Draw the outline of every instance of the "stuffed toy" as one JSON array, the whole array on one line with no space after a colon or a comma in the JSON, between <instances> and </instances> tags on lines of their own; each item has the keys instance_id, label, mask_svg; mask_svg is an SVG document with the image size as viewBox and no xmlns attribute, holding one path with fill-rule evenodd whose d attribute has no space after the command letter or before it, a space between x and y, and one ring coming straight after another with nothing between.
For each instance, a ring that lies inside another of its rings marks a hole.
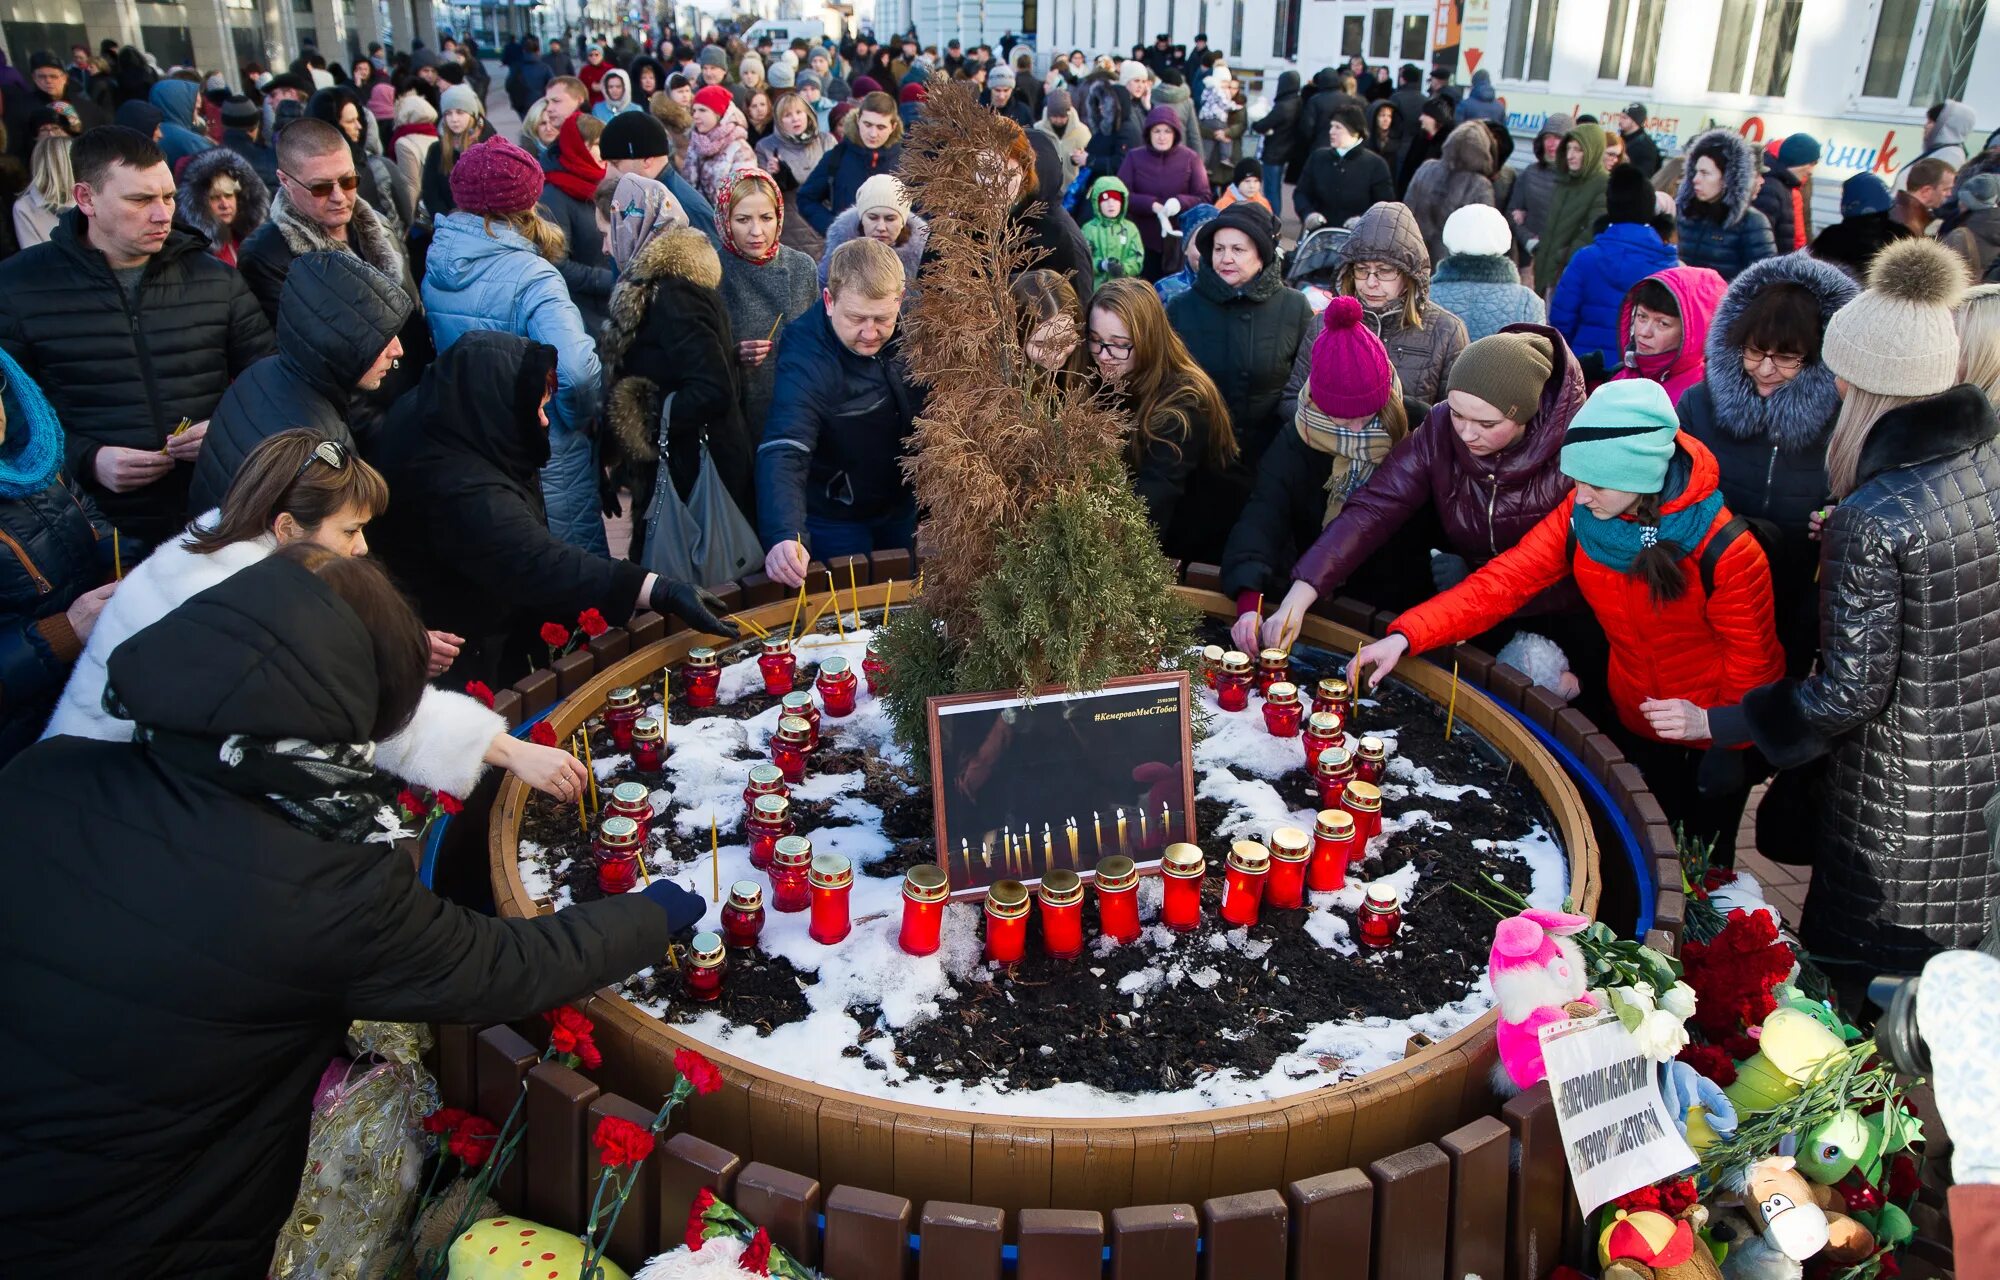
<instances>
[{"instance_id":1,"label":"stuffed toy","mask_svg":"<svg viewBox=\"0 0 2000 1280\"><path fill-rule=\"evenodd\" d=\"M1841 1036L1807 1011L1783 1005L1764 1018L1759 1038L1759 1052L1738 1065L1738 1078L1724 1090L1741 1117L1771 1111L1796 1097L1824 1065L1847 1048Z\"/></svg>"},{"instance_id":2,"label":"stuffed toy","mask_svg":"<svg viewBox=\"0 0 2000 1280\"><path fill-rule=\"evenodd\" d=\"M577 1235L512 1215L479 1221L452 1243L449 1255L449 1275L455 1280L574 1280L581 1273L585 1244ZM627 1272L607 1257L599 1262L601 1280L630 1280Z\"/></svg>"},{"instance_id":3,"label":"stuffed toy","mask_svg":"<svg viewBox=\"0 0 2000 1280\"><path fill-rule=\"evenodd\" d=\"M1750 1165L1740 1201L1717 1219L1713 1235L1730 1246L1722 1268L1727 1280L1800 1280L1805 1260L1823 1254L1829 1262L1844 1267L1864 1260L1875 1252L1875 1240L1867 1228L1844 1212L1844 1198L1832 1187L1813 1183L1799 1170L1793 1157L1772 1156Z\"/></svg>"},{"instance_id":4,"label":"stuffed toy","mask_svg":"<svg viewBox=\"0 0 2000 1280\"><path fill-rule=\"evenodd\" d=\"M1661 1064L1660 1082L1663 1101L1690 1147L1698 1152L1734 1136L1739 1123L1734 1107L1720 1086L1697 1071L1688 1063L1676 1060Z\"/></svg>"},{"instance_id":5,"label":"stuffed toy","mask_svg":"<svg viewBox=\"0 0 2000 1280\"><path fill-rule=\"evenodd\" d=\"M1618 1211L1613 1222L1600 1235L1599 1246L1602 1280L1722 1280L1722 1273L1713 1255L1696 1234L1706 1223L1706 1209L1695 1203L1677 1218L1656 1210Z\"/></svg>"},{"instance_id":6,"label":"stuffed toy","mask_svg":"<svg viewBox=\"0 0 2000 1280\"><path fill-rule=\"evenodd\" d=\"M1580 947L1571 938L1589 925L1587 917L1532 908L1498 924L1489 956L1489 979L1499 1005L1497 1036L1500 1059L1493 1082L1503 1094L1527 1089L1547 1076L1538 1032L1541 1027L1573 1017L1583 1017L1599 1011L1603 1005L1587 991L1586 968Z\"/></svg>"}]
</instances>

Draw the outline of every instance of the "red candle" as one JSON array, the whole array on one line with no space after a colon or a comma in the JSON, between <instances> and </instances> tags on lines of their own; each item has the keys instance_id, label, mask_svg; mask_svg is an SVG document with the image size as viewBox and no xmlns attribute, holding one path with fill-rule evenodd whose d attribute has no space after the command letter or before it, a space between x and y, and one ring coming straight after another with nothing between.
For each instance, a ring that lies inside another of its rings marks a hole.
<instances>
[{"instance_id":1,"label":"red candle","mask_svg":"<svg viewBox=\"0 0 2000 1280\"><path fill-rule=\"evenodd\" d=\"M1367 843L1381 832L1381 797L1379 788L1372 784L1358 780L1349 784L1342 797L1342 807L1352 815L1356 829L1354 860L1359 861L1367 857Z\"/></svg>"},{"instance_id":2,"label":"red candle","mask_svg":"<svg viewBox=\"0 0 2000 1280\"><path fill-rule=\"evenodd\" d=\"M1247 708L1252 679L1250 658L1242 652L1233 650L1226 653L1216 679L1216 691L1218 704L1221 710L1231 712L1243 711Z\"/></svg>"},{"instance_id":3,"label":"red candle","mask_svg":"<svg viewBox=\"0 0 2000 1280\"><path fill-rule=\"evenodd\" d=\"M1400 931L1402 919L1400 896L1392 886L1378 882L1370 885L1357 919L1359 939L1362 945L1372 948L1383 948L1392 945Z\"/></svg>"},{"instance_id":4,"label":"red candle","mask_svg":"<svg viewBox=\"0 0 2000 1280\"><path fill-rule=\"evenodd\" d=\"M791 814L788 797L781 795L768 794L757 797L746 824L751 864L760 870L771 865L777 842L782 838L792 835L795 829L795 822Z\"/></svg>"},{"instance_id":5,"label":"red candle","mask_svg":"<svg viewBox=\"0 0 2000 1280\"><path fill-rule=\"evenodd\" d=\"M1361 738L1355 753L1356 776L1359 780L1379 786L1386 769L1386 748L1381 739L1371 736Z\"/></svg>"},{"instance_id":6,"label":"red candle","mask_svg":"<svg viewBox=\"0 0 2000 1280\"><path fill-rule=\"evenodd\" d=\"M817 749L820 739L821 712L811 693L802 690L786 694L781 700L780 718L795 717L804 719L811 729L805 749L809 752Z\"/></svg>"},{"instance_id":7,"label":"red candle","mask_svg":"<svg viewBox=\"0 0 2000 1280\"><path fill-rule=\"evenodd\" d=\"M1139 937L1140 927L1137 900L1138 873L1132 859L1122 855L1113 855L1097 862L1094 875L1098 901L1101 933L1121 944L1133 942Z\"/></svg>"},{"instance_id":8,"label":"red candle","mask_svg":"<svg viewBox=\"0 0 2000 1280\"><path fill-rule=\"evenodd\" d=\"M714 931L703 931L695 935L690 944L687 963L683 969L684 984L689 998L697 1002L712 1002L720 997L726 963L726 952L722 938Z\"/></svg>"},{"instance_id":9,"label":"red candle","mask_svg":"<svg viewBox=\"0 0 2000 1280\"><path fill-rule=\"evenodd\" d=\"M641 835L637 824L629 818L614 816L602 819L596 845L596 878L599 890L607 895L622 894L631 889L638 879L638 857Z\"/></svg>"},{"instance_id":10,"label":"red candle","mask_svg":"<svg viewBox=\"0 0 2000 1280\"><path fill-rule=\"evenodd\" d=\"M763 641L758 663L766 694L772 697L782 697L793 690L796 673L796 659L790 638L773 636Z\"/></svg>"},{"instance_id":11,"label":"red candle","mask_svg":"<svg viewBox=\"0 0 2000 1280\"><path fill-rule=\"evenodd\" d=\"M688 706L695 708L708 708L716 705L721 669L719 658L714 648L698 647L688 651L685 663L683 685Z\"/></svg>"},{"instance_id":12,"label":"red candle","mask_svg":"<svg viewBox=\"0 0 2000 1280\"><path fill-rule=\"evenodd\" d=\"M1313 849L1307 872L1307 887L1314 892L1327 892L1344 888L1346 881L1346 869L1350 862L1355 861L1356 831L1353 816L1343 809L1329 808L1318 813L1313 834Z\"/></svg>"},{"instance_id":13,"label":"red candle","mask_svg":"<svg viewBox=\"0 0 2000 1280\"><path fill-rule=\"evenodd\" d=\"M1302 711L1296 686L1287 681L1276 681L1269 686L1262 709L1268 732L1277 737L1299 737Z\"/></svg>"},{"instance_id":14,"label":"red candle","mask_svg":"<svg viewBox=\"0 0 2000 1280\"><path fill-rule=\"evenodd\" d=\"M802 783L805 778L812 731L807 721L799 717L787 716L781 718L771 741L772 761L778 766L787 782L794 784Z\"/></svg>"},{"instance_id":15,"label":"red candle","mask_svg":"<svg viewBox=\"0 0 2000 1280\"><path fill-rule=\"evenodd\" d=\"M1321 751L1313 768L1314 778L1318 790L1320 809L1338 808L1346 788L1354 779L1354 763L1351 755L1345 748L1337 746Z\"/></svg>"},{"instance_id":16,"label":"red candle","mask_svg":"<svg viewBox=\"0 0 2000 1280\"><path fill-rule=\"evenodd\" d=\"M632 726L642 714L638 692L634 687L624 686L612 690L608 696L603 718L617 750L627 752L632 750Z\"/></svg>"},{"instance_id":17,"label":"red candle","mask_svg":"<svg viewBox=\"0 0 2000 1280\"><path fill-rule=\"evenodd\" d=\"M1319 680L1315 687L1311 712L1330 712L1345 716L1351 701L1351 693L1347 680L1339 677L1326 677Z\"/></svg>"},{"instance_id":18,"label":"red candle","mask_svg":"<svg viewBox=\"0 0 2000 1280\"><path fill-rule=\"evenodd\" d=\"M658 772L664 767L665 751L664 738L660 722L652 717L642 717L634 722L632 752L634 767L643 772Z\"/></svg>"},{"instance_id":19,"label":"red candle","mask_svg":"<svg viewBox=\"0 0 2000 1280\"><path fill-rule=\"evenodd\" d=\"M762 888L754 881L743 880L732 883L729 899L721 911L722 934L729 947L740 949L752 948L756 944L765 921L765 913Z\"/></svg>"},{"instance_id":20,"label":"red candle","mask_svg":"<svg viewBox=\"0 0 2000 1280\"><path fill-rule=\"evenodd\" d=\"M795 913L807 910L811 903L810 869L814 859L810 838L788 834L776 842L770 862L769 873L772 885L771 908L784 913Z\"/></svg>"},{"instance_id":21,"label":"red candle","mask_svg":"<svg viewBox=\"0 0 2000 1280\"><path fill-rule=\"evenodd\" d=\"M1203 650L1202 671L1203 682L1210 688L1216 688L1219 673L1226 653L1221 645L1206 645Z\"/></svg>"},{"instance_id":22,"label":"red candle","mask_svg":"<svg viewBox=\"0 0 2000 1280\"><path fill-rule=\"evenodd\" d=\"M743 795L746 812L753 811L758 796L769 794L788 797L789 793L782 771L776 764L760 763L751 768Z\"/></svg>"},{"instance_id":23,"label":"red candle","mask_svg":"<svg viewBox=\"0 0 2000 1280\"><path fill-rule=\"evenodd\" d=\"M1275 908L1295 909L1304 906L1304 884L1311 853L1311 839L1305 831L1294 827L1282 827L1273 831L1270 840L1270 870L1265 892L1265 900Z\"/></svg>"},{"instance_id":24,"label":"red candle","mask_svg":"<svg viewBox=\"0 0 2000 1280\"><path fill-rule=\"evenodd\" d=\"M1199 927L1201 918L1200 896L1206 873L1205 856L1199 846L1191 843L1175 843L1167 847L1162 858L1164 896L1161 920L1170 928L1183 933Z\"/></svg>"},{"instance_id":25,"label":"red candle","mask_svg":"<svg viewBox=\"0 0 2000 1280\"><path fill-rule=\"evenodd\" d=\"M1236 841L1227 856L1225 890L1220 912L1224 920L1238 926L1254 926L1258 921L1260 904L1269 873L1270 851L1263 843L1252 841Z\"/></svg>"},{"instance_id":26,"label":"red candle","mask_svg":"<svg viewBox=\"0 0 2000 1280\"><path fill-rule=\"evenodd\" d=\"M1038 891L1045 950L1055 959L1072 959L1081 954L1084 947L1083 920L1083 884L1076 872L1066 869L1055 869L1045 873Z\"/></svg>"},{"instance_id":27,"label":"red candle","mask_svg":"<svg viewBox=\"0 0 2000 1280\"><path fill-rule=\"evenodd\" d=\"M1290 682L1288 654L1284 649L1267 648L1260 651L1256 676L1256 687L1259 694L1266 696L1272 685L1279 682Z\"/></svg>"},{"instance_id":28,"label":"red candle","mask_svg":"<svg viewBox=\"0 0 2000 1280\"><path fill-rule=\"evenodd\" d=\"M1016 880L1000 880L989 886L985 907L986 926L984 956L986 960L1003 965L1017 964L1024 954L1028 923L1029 901L1027 888Z\"/></svg>"},{"instance_id":29,"label":"red candle","mask_svg":"<svg viewBox=\"0 0 2000 1280\"><path fill-rule=\"evenodd\" d=\"M604 812L606 817L621 817L628 818L635 822L643 834L650 829L654 817L647 787L643 783L629 781L619 783L613 788Z\"/></svg>"},{"instance_id":30,"label":"red candle","mask_svg":"<svg viewBox=\"0 0 2000 1280\"><path fill-rule=\"evenodd\" d=\"M949 895L948 879L943 869L931 864L920 864L907 870L902 891L903 904L899 946L905 953L915 956L930 956L940 948L941 923Z\"/></svg>"},{"instance_id":31,"label":"red candle","mask_svg":"<svg viewBox=\"0 0 2000 1280\"><path fill-rule=\"evenodd\" d=\"M825 853L812 858L808 875L811 898L810 938L824 945L836 945L851 933L850 898L853 874L850 860L844 855Z\"/></svg>"},{"instance_id":32,"label":"red candle","mask_svg":"<svg viewBox=\"0 0 2000 1280\"><path fill-rule=\"evenodd\" d=\"M868 691L873 696L879 696L888 672L888 666L880 657L875 643L871 641L867 647L862 665L862 669Z\"/></svg>"},{"instance_id":33,"label":"red candle","mask_svg":"<svg viewBox=\"0 0 2000 1280\"><path fill-rule=\"evenodd\" d=\"M819 663L816 687L826 716L837 719L851 715L855 709L859 683L848 659L840 656L830 656Z\"/></svg>"},{"instance_id":34,"label":"red candle","mask_svg":"<svg viewBox=\"0 0 2000 1280\"><path fill-rule=\"evenodd\" d=\"M1342 724L1338 714L1316 712L1306 719L1302 742L1306 766L1309 771L1314 770L1322 754L1327 751L1341 746L1343 739Z\"/></svg>"}]
</instances>

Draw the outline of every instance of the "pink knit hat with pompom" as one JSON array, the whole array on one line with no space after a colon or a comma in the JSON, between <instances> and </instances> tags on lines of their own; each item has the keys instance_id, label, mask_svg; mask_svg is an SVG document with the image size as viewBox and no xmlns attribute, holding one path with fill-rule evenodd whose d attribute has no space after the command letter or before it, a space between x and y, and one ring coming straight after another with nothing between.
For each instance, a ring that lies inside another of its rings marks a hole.
<instances>
[{"instance_id":1,"label":"pink knit hat with pompom","mask_svg":"<svg viewBox=\"0 0 2000 1280\"><path fill-rule=\"evenodd\" d=\"M503 137L495 136L466 149L453 166L448 180L453 200L460 211L487 216L502 217L532 209L543 191L544 177L541 165L521 147Z\"/></svg>"},{"instance_id":2,"label":"pink knit hat with pompom","mask_svg":"<svg viewBox=\"0 0 2000 1280\"><path fill-rule=\"evenodd\" d=\"M1310 360L1309 390L1314 406L1327 417L1342 419L1370 417L1381 410L1392 391L1393 371L1383 342L1362 322L1363 310L1358 299L1343 295L1332 298L1322 314L1322 327L1313 345Z\"/></svg>"}]
</instances>

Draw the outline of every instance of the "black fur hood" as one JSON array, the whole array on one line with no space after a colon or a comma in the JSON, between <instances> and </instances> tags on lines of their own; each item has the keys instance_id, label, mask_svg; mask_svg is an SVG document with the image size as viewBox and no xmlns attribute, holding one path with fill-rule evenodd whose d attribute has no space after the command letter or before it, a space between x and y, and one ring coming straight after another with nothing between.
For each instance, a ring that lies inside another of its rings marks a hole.
<instances>
[{"instance_id":1,"label":"black fur hood","mask_svg":"<svg viewBox=\"0 0 2000 1280\"><path fill-rule=\"evenodd\" d=\"M1741 221L1752 202L1754 181L1759 171L1756 151L1748 140L1730 129L1714 129L1700 135L1690 144L1676 199L1677 212L1682 217L1705 217L1715 220L1719 204L1722 225L1732 226ZM1712 158L1722 170L1723 186L1720 200L1712 205L1695 199L1692 185L1695 162L1704 156Z\"/></svg>"},{"instance_id":2,"label":"black fur hood","mask_svg":"<svg viewBox=\"0 0 2000 1280\"><path fill-rule=\"evenodd\" d=\"M1800 252L1761 260L1739 274L1728 289L1710 325L1706 346L1704 375L1718 428L1730 436L1747 441L1767 441L1790 453L1823 448L1839 405L1834 373L1817 357L1794 378L1767 397L1760 396L1741 362L1741 345L1731 340L1731 330L1755 297L1766 289L1787 285L1802 287L1818 299L1821 330L1833 314L1859 294L1859 286L1841 269Z\"/></svg>"},{"instance_id":3,"label":"black fur hood","mask_svg":"<svg viewBox=\"0 0 2000 1280\"><path fill-rule=\"evenodd\" d=\"M205 235L212 245L220 245L226 239L240 242L265 221L271 204L271 192L245 158L228 147L217 146L191 157L183 167L176 196L176 216L179 221ZM239 188L238 211L228 236L223 236L208 209L208 195L216 178L225 173L235 179Z\"/></svg>"}]
</instances>

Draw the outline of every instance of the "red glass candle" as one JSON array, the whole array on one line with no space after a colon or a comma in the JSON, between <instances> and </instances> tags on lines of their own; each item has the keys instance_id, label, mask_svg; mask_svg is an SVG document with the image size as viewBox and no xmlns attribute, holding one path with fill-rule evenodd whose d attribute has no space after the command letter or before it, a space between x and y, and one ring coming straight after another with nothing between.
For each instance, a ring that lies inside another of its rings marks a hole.
<instances>
[{"instance_id":1,"label":"red glass candle","mask_svg":"<svg viewBox=\"0 0 2000 1280\"><path fill-rule=\"evenodd\" d=\"M690 944L686 963L683 968L683 978L687 996L693 1001L706 1003L717 1000L721 992L726 964L726 951L722 938L714 931L703 931L695 935Z\"/></svg>"},{"instance_id":2,"label":"red glass candle","mask_svg":"<svg viewBox=\"0 0 2000 1280\"><path fill-rule=\"evenodd\" d=\"M1347 680L1339 677L1320 678L1315 687L1311 711L1315 713L1330 712L1346 717L1350 704L1351 694Z\"/></svg>"},{"instance_id":3,"label":"red glass candle","mask_svg":"<svg viewBox=\"0 0 2000 1280\"><path fill-rule=\"evenodd\" d=\"M1029 910L1029 899L1026 887L1017 880L1000 880L989 887L984 910L986 922L984 954L987 961L1004 965L1013 965L1021 960L1025 950Z\"/></svg>"},{"instance_id":4,"label":"red glass candle","mask_svg":"<svg viewBox=\"0 0 2000 1280\"><path fill-rule=\"evenodd\" d=\"M812 731L807 721L799 717L787 716L780 719L777 729L771 740L772 761L781 771L785 780L793 784L802 783L805 778Z\"/></svg>"},{"instance_id":5,"label":"red glass candle","mask_svg":"<svg viewBox=\"0 0 2000 1280\"><path fill-rule=\"evenodd\" d=\"M1322 751L1319 755L1313 769L1321 809L1337 808L1347 787L1354 779L1354 763L1351 755L1345 748L1336 746Z\"/></svg>"},{"instance_id":6,"label":"red glass candle","mask_svg":"<svg viewBox=\"0 0 2000 1280\"><path fill-rule=\"evenodd\" d=\"M719 658L714 648L698 647L690 650L686 657L682 684L688 705L693 708L708 708L716 705L721 671Z\"/></svg>"},{"instance_id":7,"label":"red glass candle","mask_svg":"<svg viewBox=\"0 0 2000 1280\"><path fill-rule=\"evenodd\" d=\"M1277 681L1270 685L1262 708L1267 730L1273 737L1299 737L1302 711L1296 686L1287 681Z\"/></svg>"},{"instance_id":8,"label":"red glass candle","mask_svg":"<svg viewBox=\"0 0 2000 1280\"><path fill-rule=\"evenodd\" d=\"M1386 747L1381 739L1371 736L1361 738L1355 752L1356 777L1360 780L1379 787L1386 770Z\"/></svg>"},{"instance_id":9,"label":"red glass candle","mask_svg":"<svg viewBox=\"0 0 2000 1280\"><path fill-rule=\"evenodd\" d=\"M1170 928L1182 932L1190 931L1200 926L1201 914L1200 896L1206 873L1205 856L1199 846L1191 843L1177 843L1168 846L1163 854L1162 863L1164 895L1161 920Z\"/></svg>"},{"instance_id":10,"label":"red glass candle","mask_svg":"<svg viewBox=\"0 0 2000 1280\"><path fill-rule=\"evenodd\" d=\"M831 656L819 663L816 688L826 716L837 719L851 715L855 709L859 683L848 659L841 656Z\"/></svg>"},{"instance_id":11,"label":"red glass candle","mask_svg":"<svg viewBox=\"0 0 2000 1280\"><path fill-rule=\"evenodd\" d=\"M1138 873L1132 859L1122 855L1114 855L1097 862L1094 875L1099 911L1100 931L1120 944L1134 942L1139 936L1141 929L1137 901Z\"/></svg>"},{"instance_id":12,"label":"red glass candle","mask_svg":"<svg viewBox=\"0 0 2000 1280\"><path fill-rule=\"evenodd\" d=\"M1204 683L1210 688L1215 688L1225 655L1225 650L1219 645L1206 645L1203 650L1202 673Z\"/></svg>"},{"instance_id":13,"label":"red glass candle","mask_svg":"<svg viewBox=\"0 0 2000 1280\"><path fill-rule=\"evenodd\" d=\"M862 665L862 669L868 692L873 696L880 696L888 668L886 662L880 657L875 643L871 641L867 647Z\"/></svg>"},{"instance_id":14,"label":"red glass candle","mask_svg":"<svg viewBox=\"0 0 2000 1280\"><path fill-rule=\"evenodd\" d=\"M1357 919L1358 933L1361 944L1371 948L1382 948L1391 945L1399 934L1402 922L1401 904L1399 895L1393 886L1377 882L1370 885Z\"/></svg>"},{"instance_id":15,"label":"red glass candle","mask_svg":"<svg viewBox=\"0 0 2000 1280\"><path fill-rule=\"evenodd\" d=\"M1265 891L1265 901L1275 908L1294 909L1304 906L1305 879L1312 851L1310 838L1305 831L1294 827L1282 827L1272 831L1270 839L1270 869Z\"/></svg>"},{"instance_id":16,"label":"red glass candle","mask_svg":"<svg viewBox=\"0 0 2000 1280\"><path fill-rule=\"evenodd\" d=\"M1380 790L1375 785L1357 780L1349 784L1342 797L1342 808L1352 815L1356 829L1355 862L1366 858L1368 841L1380 834L1382 819Z\"/></svg>"},{"instance_id":17,"label":"red glass candle","mask_svg":"<svg viewBox=\"0 0 2000 1280\"><path fill-rule=\"evenodd\" d=\"M780 698L793 691L796 673L796 659L790 637L779 637L774 635L762 642L758 663L766 694L771 697Z\"/></svg>"},{"instance_id":18,"label":"red glass candle","mask_svg":"<svg viewBox=\"0 0 2000 1280\"><path fill-rule=\"evenodd\" d=\"M1344 809L1327 808L1317 814L1313 835L1313 848L1307 871L1307 887L1314 892L1331 892L1345 887L1347 866L1355 859L1356 831L1353 816Z\"/></svg>"},{"instance_id":19,"label":"red glass candle","mask_svg":"<svg viewBox=\"0 0 2000 1280\"><path fill-rule=\"evenodd\" d=\"M1076 872L1066 869L1046 871L1038 891L1044 946L1050 956L1057 959L1073 959L1082 953L1084 946L1083 919L1083 884Z\"/></svg>"},{"instance_id":20,"label":"red glass candle","mask_svg":"<svg viewBox=\"0 0 2000 1280\"><path fill-rule=\"evenodd\" d=\"M665 741L660 721L651 717L642 717L634 722L632 752L634 767L643 772L658 772L664 767L665 751Z\"/></svg>"},{"instance_id":21,"label":"red glass candle","mask_svg":"<svg viewBox=\"0 0 2000 1280\"><path fill-rule=\"evenodd\" d=\"M632 726L642 715L639 694L634 687L624 686L612 690L607 698L603 719L618 751L630 752L632 748Z\"/></svg>"},{"instance_id":22,"label":"red glass candle","mask_svg":"<svg viewBox=\"0 0 2000 1280\"><path fill-rule=\"evenodd\" d=\"M1270 851L1263 843L1252 841L1236 841L1226 859L1225 889L1220 913L1225 921L1238 926L1254 926L1258 921L1259 909L1269 873Z\"/></svg>"},{"instance_id":23,"label":"red glass candle","mask_svg":"<svg viewBox=\"0 0 2000 1280\"><path fill-rule=\"evenodd\" d=\"M903 901L899 948L914 957L934 954L940 947L942 921L950 891L947 877L942 869L933 864L920 864L907 870L902 891Z\"/></svg>"},{"instance_id":24,"label":"red glass candle","mask_svg":"<svg viewBox=\"0 0 2000 1280\"><path fill-rule=\"evenodd\" d=\"M853 875L850 860L843 855L827 853L812 858L808 875L811 899L810 937L823 945L836 945L851 933L850 899Z\"/></svg>"},{"instance_id":25,"label":"red glass candle","mask_svg":"<svg viewBox=\"0 0 2000 1280\"><path fill-rule=\"evenodd\" d=\"M606 817L621 817L628 818L635 822L642 833L650 830L654 817L648 791L644 784L629 781L620 783L612 790L604 811Z\"/></svg>"},{"instance_id":26,"label":"red glass candle","mask_svg":"<svg viewBox=\"0 0 2000 1280\"><path fill-rule=\"evenodd\" d=\"M1286 650L1267 647L1259 652L1256 676L1256 688L1260 695L1267 696L1271 685L1280 682L1290 682L1289 660Z\"/></svg>"},{"instance_id":27,"label":"red glass candle","mask_svg":"<svg viewBox=\"0 0 2000 1280\"><path fill-rule=\"evenodd\" d=\"M1221 710L1231 712L1243 711L1247 708L1252 679L1251 659L1245 653L1231 650L1225 654L1216 679L1216 691L1218 704Z\"/></svg>"},{"instance_id":28,"label":"red glass candle","mask_svg":"<svg viewBox=\"0 0 2000 1280\"><path fill-rule=\"evenodd\" d=\"M746 813L754 811L755 802L759 796L770 794L788 797L789 793L782 771L776 764L761 763L751 768L743 795Z\"/></svg>"},{"instance_id":29,"label":"red glass candle","mask_svg":"<svg viewBox=\"0 0 2000 1280\"><path fill-rule=\"evenodd\" d=\"M1317 712L1306 718L1304 730L1301 736L1306 766L1309 771L1314 770L1322 754L1331 749L1341 746L1343 739L1342 726L1339 716L1329 713Z\"/></svg>"},{"instance_id":30,"label":"red glass candle","mask_svg":"<svg viewBox=\"0 0 2000 1280\"><path fill-rule=\"evenodd\" d=\"M638 856L641 834L637 824L628 818L614 816L605 818L601 823L595 849L597 886L606 895L622 894L631 889L638 879Z\"/></svg>"},{"instance_id":31,"label":"red glass candle","mask_svg":"<svg viewBox=\"0 0 2000 1280\"><path fill-rule=\"evenodd\" d=\"M766 794L757 797L746 823L750 861L755 868L762 869L770 866L779 840L793 834L795 827L787 796Z\"/></svg>"},{"instance_id":32,"label":"red glass candle","mask_svg":"<svg viewBox=\"0 0 2000 1280\"><path fill-rule=\"evenodd\" d=\"M768 871L772 886L770 905L776 911L790 914L807 910L812 902L810 871L814 858L810 839L804 836L788 835L776 841Z\"/></svg>"},{"instance_id":33,"label":"red glass candle","mask_svg":"<svg viewBox=\"0 0 2000 1280\"><path fill-rule=\"evenodd\" d=\"M810 730L806 750L810 752L817 749L820 741L821 713L818 705L811 693L802 690L787 694L782 698L780 718L794 717L806 720Z\"/></svg>"},{"instance_id":34,"label":"red glass candle","mask_svg":"<svg viewBox=\"0 0 2000 1280\"><path fill-rule=\"evenodd\" d=\"M721 911L722 934L727 945L732 948L743 949L755 947L766 919L762 888L755 881L743 880L732 883L729 899Z\"/></svg>"}]
</instances>

